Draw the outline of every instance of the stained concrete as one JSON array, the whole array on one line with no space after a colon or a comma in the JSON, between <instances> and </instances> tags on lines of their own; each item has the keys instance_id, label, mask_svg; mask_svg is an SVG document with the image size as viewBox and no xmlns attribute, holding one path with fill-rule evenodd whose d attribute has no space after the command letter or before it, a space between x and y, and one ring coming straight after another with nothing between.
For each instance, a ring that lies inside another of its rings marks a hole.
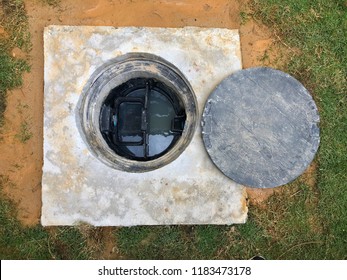
<instances>
[{"instance_id":1,"label":"stained concrete","mask_svg":"<svg viewBox=\"0 0 347 280\"><path fill-rule=\"evenodd\" d=\"M162 57L180 69L189 81L196 94L199 112L201 112L209 94L225 77L242 68L238 30L194 28L190 27L179 29L157 28L134 28L50 26L44 30L44 53L45 57L44 78L44 160L42 184L42 217L41 221L44 226L55 225L74 225L82 222L98 226L121 226L177 224L221 224L244 223L247 216L246 196L244 188L223 175L213 164L205 150L201 136L200 118L192 141L183 153L173 162L157 170L143 173L130 173L116 170L107 166L93 156L80 135L76 121L76 108L81 93L90 76L97 68L110 59L129 52L148 52Z\"/></svg>"}]
</instances>

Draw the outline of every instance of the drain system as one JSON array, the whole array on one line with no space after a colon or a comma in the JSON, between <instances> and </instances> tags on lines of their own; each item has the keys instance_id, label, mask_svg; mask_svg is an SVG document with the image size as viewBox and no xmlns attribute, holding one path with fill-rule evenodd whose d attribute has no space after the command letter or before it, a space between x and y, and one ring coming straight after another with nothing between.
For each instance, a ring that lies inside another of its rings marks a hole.
<instances>
[{"instance_id":1,"label":"drain system","mask_svg":"<svg viewBox=\"0 0 347 280\"><path fill-rule=\"evenodd\" d=\"M153 170L169 163L178 157L184 150L191 140L196 127L197 110L195 96L191 87L180 71L174 66L160 57L145 53L131 53L117 58L103 65L94 72L83 92L79 105L78 121L81 125L81 131L89 147L100 160L112 167L119 170L134 172L141 172Z\"/></svg>"}]
</instances>

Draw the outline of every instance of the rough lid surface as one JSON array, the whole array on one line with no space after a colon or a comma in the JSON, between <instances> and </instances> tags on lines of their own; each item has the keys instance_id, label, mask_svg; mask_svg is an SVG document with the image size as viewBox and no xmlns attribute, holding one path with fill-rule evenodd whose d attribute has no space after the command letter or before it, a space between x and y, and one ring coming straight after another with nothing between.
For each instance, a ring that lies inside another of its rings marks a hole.
<instances>
[{"instance_id":1,"label":"rough lid surface","mask_svg":"<svg viewBox=\"0 0 347 280\"><path fill-rule=\"evenodd\" d=\"M262 188L269 188L283 185L293 180L304 172L313 159L319 145L319 117L317 108L311 96L301 83L289 75L280 71L263 67L238 71L224 79L211 94L206 102L203 114L202 127L203 140L207 151L215 165L227 176L238 183L251 187Z\"/></svg>"}]
</instances>

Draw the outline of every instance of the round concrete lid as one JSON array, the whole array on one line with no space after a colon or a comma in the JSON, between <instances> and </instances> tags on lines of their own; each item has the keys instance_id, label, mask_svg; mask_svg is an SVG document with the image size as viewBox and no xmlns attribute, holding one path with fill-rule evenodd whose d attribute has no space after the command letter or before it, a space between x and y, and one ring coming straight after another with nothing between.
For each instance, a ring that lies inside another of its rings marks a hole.
<instances>
[{"instance_id":1,"label":"round concrete lid","mask_svg":"<svg viewBox=\"0 0 347 280\"><path fill-rule=\"evenodd\" d=\"M304 172L313 159L319 145L319 117L317 108L311 96L301 83L289 75L280 71L263 67L238 71L224 79L211 94L206 102L202 118L202 136L207 151L215 165L227 176L239 184L259 188L269 188L283 185L293 180Z\"/></svg>"}]
</instances>

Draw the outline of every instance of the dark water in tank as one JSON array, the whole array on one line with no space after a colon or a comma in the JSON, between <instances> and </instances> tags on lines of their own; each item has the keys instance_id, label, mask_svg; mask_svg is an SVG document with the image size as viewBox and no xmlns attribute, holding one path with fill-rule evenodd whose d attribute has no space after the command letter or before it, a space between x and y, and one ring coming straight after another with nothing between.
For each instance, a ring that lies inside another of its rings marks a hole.
<instances>
[{"instance_id":1,"label":"dark water in tank","mask_svg":"<svg viewBox=\"0 0 347 280\"><path fill-rule=\"evenodd\" d=\"M169 147L172 142L174 138L174 134L171 130L172 122L175 116L175 112L173 106L166 96L159 92L154 89L148 94L147 114L147 131L148 137L147 141L148 145L147 156L152 157L163 152ZM145 151L142 146L127 146L127 149L131 152L137 157L145 157ZM126 135L128 136L123 136L125 141L134 142L141 140L142 135ZM130 95L136 96L139 92L136 94L135 92Z\"/></svg>"}]
</instances>

